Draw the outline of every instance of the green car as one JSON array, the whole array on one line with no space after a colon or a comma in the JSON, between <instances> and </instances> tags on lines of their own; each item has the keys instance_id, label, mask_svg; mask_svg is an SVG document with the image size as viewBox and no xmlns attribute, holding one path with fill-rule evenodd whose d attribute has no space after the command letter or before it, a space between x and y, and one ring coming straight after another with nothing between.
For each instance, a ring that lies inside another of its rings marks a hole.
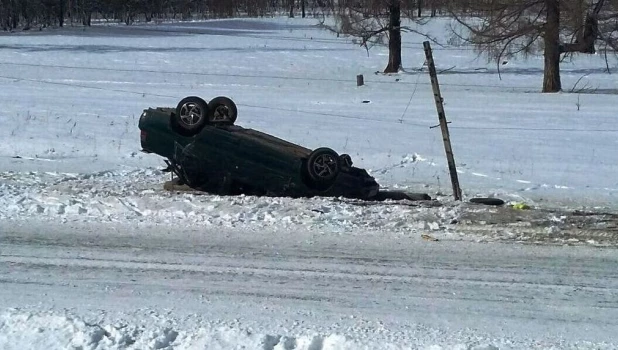
<instances>
[{"instance_id":1,"label":"green car","mask_svg":"<svg viewBox=\"0 0 618 350\"><path fill-rule=\"evenodd\" d=\"M348 154L339 155L329 147L312 150L264 133L234 125L237 115L237 108L233 101L226 97L217 97L208 102L196 96L190 96L181 100L175 108L149 108L144 110L139 120L139 128L141 132L141 145L144 152L157 154L165 158L168 165L166 170L174 172L182 182L196 189L218 194L233 195L239 194L295 197L332 196L365 199L370 199L378 194L379 186L373 177L364 170L353 166Z\"/></svg>"}]
</instances>

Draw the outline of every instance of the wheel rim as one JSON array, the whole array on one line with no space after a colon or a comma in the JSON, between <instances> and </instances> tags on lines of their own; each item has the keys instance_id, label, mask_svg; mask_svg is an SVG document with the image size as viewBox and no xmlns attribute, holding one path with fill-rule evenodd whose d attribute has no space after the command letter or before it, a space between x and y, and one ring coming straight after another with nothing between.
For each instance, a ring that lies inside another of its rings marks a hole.
<instances>
[{"instance_id":1,"label":"wheel rim","mask_svg":"<svg viewBox=\"0 0 618 350\"><path fill-rule=\"evenodd\" d=\"M215 107L213 114L212 122L218 122L227 121L231 120L230 115L229 107L222 105Z\"/></svg>"},{"instance_id":2,"label":"wheel rim","mask_svg":"<svg viewBox=\"0 0 618 350\"><path fill-rule=\"evenodd\" d=\"M180 118L183 123L190 126L198 124L201 120L203 115L202 110L198 104L190 102L182 105L180 112Z\"/></svg>"},{"instance_id":3,"label":"wheel rim","mask_svg":"<svg viewBox=\"0 0 618 350\"><path fill-rule=\"evenodd\" d=\"M315 160L313 164L313 169L316 175L321 178L329 178L335 175L337 170L337 160L332 155L328 154L318 155Z\"/></svg>"}]
</instances>

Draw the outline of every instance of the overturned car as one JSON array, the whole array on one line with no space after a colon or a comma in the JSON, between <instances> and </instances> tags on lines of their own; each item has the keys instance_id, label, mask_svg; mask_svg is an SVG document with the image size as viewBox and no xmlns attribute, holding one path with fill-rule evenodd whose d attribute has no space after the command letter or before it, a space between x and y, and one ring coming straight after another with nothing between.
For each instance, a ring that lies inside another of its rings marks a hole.
<instances>
[{"instance_id":1,"label":"overturned car","mask_svg":"<svg viewBox=\"0 0 618 350\"><path fill-rule=\"evenodd\" d=\"M234 195L238 194L300 197L323 196L338 196L362 199L373 199L379 192L379 185L365 170L353 166L350 156L346 154L339 155L334 150L324 147L312 150L264 133L234 125L237 117L237 108L233 101L226 97L217 97L208 102L199 97L191 96L181 99L176 108L149 108L144 110L139 120L142 151L149 153L154 153L166 158L167 170L176 174L180 182L195 189L217 194Z\"/></svg>"}]
</instances>

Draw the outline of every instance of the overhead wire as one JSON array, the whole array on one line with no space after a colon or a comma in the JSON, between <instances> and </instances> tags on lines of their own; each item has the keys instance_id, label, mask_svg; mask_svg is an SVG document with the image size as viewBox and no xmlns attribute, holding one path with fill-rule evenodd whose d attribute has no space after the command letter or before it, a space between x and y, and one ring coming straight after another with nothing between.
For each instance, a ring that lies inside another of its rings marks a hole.
<instances>
[{"instance_id":1,"label":"overhead wire","mask_svg":"<svg viewBox=\"0 0 618 350\"><path fill-rule=\"evenodd\" d=\"M22 81L38 83L73 87L98 90L103 91L117 92L140 95L148 95L157 97L172 98L178 99L180 96L153 93L119 89L107 88L71 83L58 82L36 79L20 78L0 75L0 78L15 81L17 82ZM323 112L309 111L297 109L285 108L269 106L263 106L237 103L238 106L242 106L252 108L291 112L306 114L326 116L349 119L353 119L380 122L385 122L400 123L396 120L388 121L390 120L355 116ZM411 123L407 123L405 124L425 127L429 127L426 125Z\"/></svg>"},{"instance_id":2,"label":"overhead wire","mask_svg":"<svg viewBox=\"0 0 618 350\"><path fill-rule=\"evenodd\" d=\"M399 121L403 123L405 115L407 112L414 96L417 90L418 84L420 77L422 68L426 65L426 61L424 61L420 68L417 71L417 77L415 83L414 88L407 104L403 112Z\"/></svg>"},{"instance_id":3,"label":"overhead wire","mask_svg":"<svg viewBox=\"0 0 618 350\"><path fill-rule=\"evenodd\" d=\"M225 73L195 72L174 71L143 69L132 69L120 68L98 67L79 66L48 64L39 64L11 62L0 62L0 65L47 68L86 70L120 72L136 72L160 74L172 74L202 76L229 77L242 78L259 78L289 80L314 81L324 81L349 83L355 81L352 79L323 78L309 77L302 77L286 76L251 74ZM441 86L459 87L466 88L504 88L512 90L537 91L537 87L521 86L508 86L493 84L471 84L449 83L440 83ZM415 86L420 85L430 85L430 82L418 82L418 74L416 81L410 82L399 80L386 81L366 79L365 83L378 84L409 85Z\"/></svg>"},{"instance_id":4,"label":"overhead wire","mask_svg":"<svg viewBox=\"0 0 618 350\"><path fill-rule=\"evenodd\" d=\"M240 31L238 32L234 32L233 36L236 37L262 39L266 39L297 42L300 41L345 45L354 44L354 39L350 39L349 35L342 38L332 38L298 37L278 35L260 35L244 34ZM198 35L230 36L225 30L218 34L215 29L205 28L192 30L187 28L178 30L157 28L143 26L139 29L144 29L148 31L163 33L177 34ZM461 45L456 47L448 46L441 46L434 49L433 51L445 51L468 50L474 50L474 47L467 45ZM423 47L421 43L402 43L402 48L414 49Z\"/></svg>"},{"instance_id":5,"label":"overhead wire","mask_svg":"<svg viewBox=\"0 0 618 350\"><path fill-rule=\"evenodd\" d=\"M121 89L108 88L72 83L68 83L38 79L22 78L10 76L0 75L0 78L16 82L28 82L64 86L95 90L142 95L148 95L157 97L172 98L178 99L181 96L154 93ZM354 116L333 113L309 111L298 109L285 108L269 106L263 106L247 104L238 104L236 105L252 108L272 110L315 115L328 116L332 117L350 119L363 120L376 122L401 123L412 126L416 126L430 129L429 125L404 121L403 117L398 120L389 120L373 118ZM537 128L515 127L493 127L471 126L462 126L450 125L449 129L486 130L503 130L543 132L550 131L577 132L618 132L618 129L588 129L566 128Z\"/></svg>"}]
</instances>

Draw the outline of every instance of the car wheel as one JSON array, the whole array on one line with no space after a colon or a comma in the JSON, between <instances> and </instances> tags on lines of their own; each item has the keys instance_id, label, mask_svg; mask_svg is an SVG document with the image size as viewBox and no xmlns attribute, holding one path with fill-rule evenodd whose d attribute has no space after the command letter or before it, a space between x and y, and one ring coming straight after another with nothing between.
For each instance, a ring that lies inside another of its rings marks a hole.
<instances>
[{"instance_id":1,"label":"car wheel","mask_svg":"<svg viewBox=\"0 0 618 350\"><path fill-rule=\"evenodd\" d=\"M201 130L206 123L209 110L208 103L201 98L196 96L190 96L181 100L178 104L174 116L176 124L184 131L191 134L196 134Z\"/></svg>"},{"instance_id":2,"label":"car wheel","mask_svg":"<svg viewBox=\"0 0 618 350\"><path fill-rule=\"evenodd\" d=\"M353 162L349 154L342 154L340 157L341 165L342 169L346 170L344 171L348 171L352 168Z\"/></svg>"},{"instance_id":3,"label":"car wheel","mask_svg":"<svg viewBox=\"0 0 618 350\"><path fill-rule=\"evenodd\" d=\"M313 182L319 185L323 185L332 184L340 171L340 163L338 154L330 148L318 148L312 152L309 156L306 164L309 177Z\"/></svg>"},{"instance_id":4,"label":"car wheel","mask_svg":"<svg viewBox=\"0 0 618 350\"><path fill-rule=\"evenodd\" d=\"M208 120L209 122L214 124L233 125L237 118L237 108L235 104L231 99L227 97L219 96L211 100L208 104L209 109Z\"/></svg>"},{"instance_id":5,"label":"car wheel","mask_svg":"<svg viewBox=\"0 0 618 350\"><path fill-rule=\"evenodd\" d=\"M502 200L498 198L491 198L479 197L477 198L472 198L469 200L471 203L488 205L499 206L500 206L506 203Z\"/></svg>"}]
</instances>

